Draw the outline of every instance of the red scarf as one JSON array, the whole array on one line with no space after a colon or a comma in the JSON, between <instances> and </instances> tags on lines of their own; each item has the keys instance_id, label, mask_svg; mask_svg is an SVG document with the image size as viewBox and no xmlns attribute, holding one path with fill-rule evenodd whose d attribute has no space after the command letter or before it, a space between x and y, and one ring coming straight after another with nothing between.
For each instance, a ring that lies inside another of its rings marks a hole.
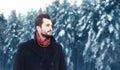
<instances>
[{"instance_id":1,"label":"red scarf","mask_svg":"<svg viewBox=\"0 0 120 70\"><path fill-rule=\"evenodd\" d=\"M39 45L43 47L47 47L50 43L50 38L46 38L44 41L42 41L40 36L39 35L37 31L36 30L35 36L36 40Z\"/></svg>"}]
</instances>

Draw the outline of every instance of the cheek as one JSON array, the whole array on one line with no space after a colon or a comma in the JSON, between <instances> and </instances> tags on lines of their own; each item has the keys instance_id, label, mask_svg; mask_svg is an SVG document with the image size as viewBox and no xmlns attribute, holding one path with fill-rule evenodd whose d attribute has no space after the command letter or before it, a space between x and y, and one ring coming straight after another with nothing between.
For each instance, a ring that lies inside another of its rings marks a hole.
<instances>
[{"instance_id":1,"label":"cheek","mask_svg":"<svg viewBox=\"0 0 120 70\"><path fill-rule=\"evenodd\" d=\"M45 31L49 31L49 28L47 27L43 27L44 32Z\"/></svg>"},{"instance_id":2,"label":"cheek","mask_svg":"<svg viewBox=\"0 0 120 70\"><path fill-rule=\"evenodd\" d=\"M46 33L47 31L47 27L46 29L45 27L41 29L42 33Z\"/></svg>"}]
</instances>

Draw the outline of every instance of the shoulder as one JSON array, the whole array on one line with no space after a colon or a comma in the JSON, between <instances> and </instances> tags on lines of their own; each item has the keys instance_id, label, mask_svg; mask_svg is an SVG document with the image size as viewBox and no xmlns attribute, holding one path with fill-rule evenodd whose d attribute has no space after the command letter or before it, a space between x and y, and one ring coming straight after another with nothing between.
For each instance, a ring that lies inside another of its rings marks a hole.
<instances>
[{"instance_id":1,"label":"shoulder","mask_svg":"<svg viewBox=\"0 0 120 70\"><path fill-rule=\"evenodd\" d=\"M32 40L29 40L25 42L19 44L18 49L18 50L22 50L23 51L29 48L29 46L34 45L34 39L30 39Z\"/></svg>"},{"instance_id":2,"label":"shoulder","mask_svg":"<svg viewBox=\"0 0 120 70\"><path fill-rule=\"evenodd\" d=\"M62 48L61 44L57 42L56 43L56 44L58 48Z\"/></svg>"},{"instance_id":3,"label":"shoulder","mask_svg":"<svg viewBox=\"0 0 120 70\"><path fill-rule=\"evenodd\" d=\"M52 35L51 40L51 42L54 47L55 45L55 49L56 48L60 51L62 51L62 47L60 43L56 42L58 41L56 40L55 39Z\"/></svg>"},{"instance_id":4,"label":"shoulder","mask_svg":"<svg viewBox=\"0 0 120 70\"><path fill-rule=\"evenodd\" d=\"M62 52L63 48L61 44L57 42L56 41L56 45L55 43L57 49Z\"/></svg>"},{"instance_id":5,"label":"shoulder","mask_svg":"<svg viewBox=\"0 0 120 70\"><path fill-rule=\"evenodd\" d=\"M27 41L21 44L25 45L29 45L34 44L34 39L31 39Z\"/></svg>"}]
</instances>

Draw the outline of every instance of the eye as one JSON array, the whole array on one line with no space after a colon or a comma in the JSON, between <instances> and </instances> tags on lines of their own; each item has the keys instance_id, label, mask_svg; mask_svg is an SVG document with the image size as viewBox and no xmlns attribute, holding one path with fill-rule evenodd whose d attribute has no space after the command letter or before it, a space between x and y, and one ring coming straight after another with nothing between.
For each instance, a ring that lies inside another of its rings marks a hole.
<instances>
[{"instance_id":1,"label":"eye","mask_svg":"<svg viewBox=\"0 0 120 70\"><path fill-rule=\"evenodd\" d=\"M49 24L47 24L45 25L49 27Z\"/></svg>"}]
</instances>

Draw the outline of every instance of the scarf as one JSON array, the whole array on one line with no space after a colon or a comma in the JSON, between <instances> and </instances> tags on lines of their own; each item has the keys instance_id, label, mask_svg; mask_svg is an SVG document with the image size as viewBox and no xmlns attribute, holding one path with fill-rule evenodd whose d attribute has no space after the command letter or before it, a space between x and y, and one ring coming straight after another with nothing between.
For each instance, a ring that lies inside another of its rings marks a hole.
<instances>
[{"instance_id":1,"label":"scarf","mask_svg":"<svg viewBox=\"0 0 120 70\"><path fill-rule=\"evenodd\" d=\"M35 34L35 38L38 44L43 47L48 47L46 46L50 45L50 38L46 38L43 42L40 36L36 30Z\"/></svg>"}]
</instances>

